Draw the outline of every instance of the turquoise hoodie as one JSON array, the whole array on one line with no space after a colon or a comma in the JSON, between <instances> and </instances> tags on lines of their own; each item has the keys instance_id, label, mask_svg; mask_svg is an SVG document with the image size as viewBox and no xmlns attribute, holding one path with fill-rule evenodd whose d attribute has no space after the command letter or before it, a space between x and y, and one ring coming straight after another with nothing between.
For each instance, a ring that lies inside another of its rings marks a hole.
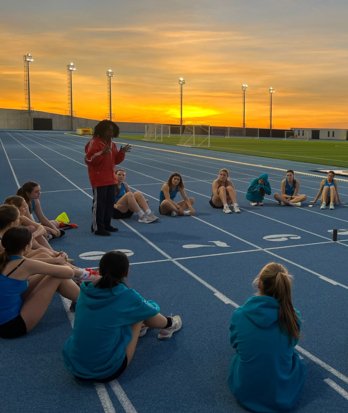
<instances>
[{"instance_id":1,"label":"turquoise hoodie","mask_svg":"<svg viewBox=\"0 0 348 413\"><path fill-rule=\"evenodd\" d=\"M76 307L75 320L72 334L65 343L63 351L64 362L69 371L75 376L87 379L103 379L111 376L121 367L126 355L126 349L132 337L131 326L140 321L145 320L159 313L160 309L157 303L144 299L139 293L122 283L111 289L96 288L92 282L82 283Z\"/></svg>"},{"instance_id":2,"label":"turquoise hoodie","mask_svg":"<svg viewBox=\"0 0 348 413\"><path fill-rule=\"evenodd\" d=\"M266 194L270 195L271 193L271 188L270 184L268 180L268 174L263 174L253 180L252 180L248 188L246 196L247 199L252 202L262 202L264 198L265 193ZM265 183L261 184L258 182L261 178L264 182Z\"/></svg>"},{"instance_id":3,"label":"turquoise hoodie","mask_svg":"<svg viewBox=\"0 0 348 413\"><path fill-rule=\"evenodd\" d=\"M233 313L230 326L230 341L236 352L232 358L228 382L230 389L242 406L252 411L260 413L274 413L293 409L297 401L304 382L304 366L295 350L296 340L290 340L288 335L280 329L278 320L279 308L279 302L275 298L267 296L253 296L247 302Z\"/></svg>"}]
</instances>

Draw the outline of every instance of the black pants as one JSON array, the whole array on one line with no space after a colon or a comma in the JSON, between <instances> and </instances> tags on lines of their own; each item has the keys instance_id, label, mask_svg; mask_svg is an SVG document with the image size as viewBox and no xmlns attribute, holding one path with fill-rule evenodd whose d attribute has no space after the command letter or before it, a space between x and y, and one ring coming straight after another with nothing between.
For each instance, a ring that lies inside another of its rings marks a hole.
<instances>
[{"instance_id":1,"label":"black pants","mask_svg":"<svg viewBox=\"0 0 348 413\"><path fill-rule=\"evenodd\" d=\"M92 218L92 227L93 231L107 229L111 224L111 220L113 213L113 207L115 199L116 189L116 185L108 185L110 186L105 186L93 188L93 195Z\"/></svg>"}]
</instances>

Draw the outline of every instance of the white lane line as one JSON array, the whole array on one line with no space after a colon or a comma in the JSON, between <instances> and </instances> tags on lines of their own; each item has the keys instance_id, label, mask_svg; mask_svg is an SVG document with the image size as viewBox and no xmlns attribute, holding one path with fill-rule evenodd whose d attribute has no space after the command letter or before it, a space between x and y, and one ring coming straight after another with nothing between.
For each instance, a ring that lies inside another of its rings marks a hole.
<instances>
[{"instance_id":1,"label":"white lane line","mask_svg":"<svg viewBox=\"0 0 348 413\"><path fill-rule=\"evenodd\" d=\"M112 402L109 396L106 388L104 384L100 383L94 383L95 389L97 394L99 398L105 413L116 413L116 410L112 403Z\"/></svg>"},{"instance_id":2,"label":"white lane line","mask_svg":"<svg viewBox=\"0 0 348 413\"><path fill-rule=\"evenodd\" d=\"M297 349L301 354L309 359L342 381L347 384L348 384L348 377L323 361L306 350L302 347L298 345L296 347Z\"/></svg>"},{"instance_id":3,"label":"white lane line","mask_svg":"<svg viewBox=\"0 0 348 413\"><path fill-rule=\"evenodd\" d=\"M133 405L120 385L117 380L114 380L109 383L110 386L126 413L137 413L137 412Z\"/></svg>"},{"instance_id":4,"label":"white lane line","mask_svg":"<svg viewBox=\"0 0 348 413\"><path fill-rule=\"evenodd\" d=\"M80 187L77 185L66 176L59 171L34 152L32 150L22 143L16 138L12 136L13 139L18 143L25 148L36 157L43 163L53 170L60 176L81 192L87 196L91 198L92 198L89 194Z\"/></svg>"},{"instance_id":5,"label":"white lane line","mask_svg":"<svg viewBox=\"0 0 348 413\"><path fill-rule=\"evenodd\" d=\"M6 150L3 144L2 139L1 140L1 145L4 151L4 153L10 168L15 181L17 186L18 189L20 186L19 182L15 173L11 162L9 158Z\"/></svg>"},{"instance_id":6,"label":"white lane line","mask_svg":"<svg viewBox=\"0 0 348 413\"><path fill-rule=\"evenodd\" d=\"M348 400L348 392L346 391L340 386L335 382L329 378L325 379L324 378L324 382L330 386L330 387L344 398L347 400Z\"/></svg>"}]
</instances>

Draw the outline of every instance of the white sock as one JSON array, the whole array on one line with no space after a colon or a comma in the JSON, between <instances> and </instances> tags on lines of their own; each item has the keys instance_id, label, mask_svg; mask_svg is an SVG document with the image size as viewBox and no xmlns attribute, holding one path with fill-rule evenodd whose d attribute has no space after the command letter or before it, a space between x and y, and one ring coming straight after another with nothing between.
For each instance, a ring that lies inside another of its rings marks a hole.
<instances>
[{"instance_id":1,"label":"white sock","mask_svg":"<svg viewBox=\"0 0 348 413\"><path fill-rule=\"evenodd\" d=\"M139 218L143 218L145 214L143 210L141 209L140 209L137 214L138 214Z\"/></svg>"},{"instance_id":2,"label":"white sock","mask_svg":"<svg viewBox=\"0 0 348 413\"><path fill-rule=\"evenodd\" d=\"M147 215L151 214L151 210L149 207L145 212L146 216Z\"/></svg>"},{"instance_id":3,"label":"white sock","mask_svg":"<svg viewBox=\"0 0 348 413\"><path fill-rule=\"evenodd\" d=\"M228 204L227 203L223 205L224 208L228 208Z\"/></svg>"}]
</instances>

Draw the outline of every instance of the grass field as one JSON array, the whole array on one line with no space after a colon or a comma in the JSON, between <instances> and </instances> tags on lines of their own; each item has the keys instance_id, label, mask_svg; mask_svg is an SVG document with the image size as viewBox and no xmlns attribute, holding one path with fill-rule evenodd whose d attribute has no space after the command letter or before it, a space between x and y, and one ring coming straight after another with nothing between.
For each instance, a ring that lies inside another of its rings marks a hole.
<instances>
[{"instance_id":1,"label":"grass field","mask_svg":"<svg viewBox=\"0 0 348 413\"><path fill-rule=\"evenodd\" d=\"M264 157L273 158L312 163L316 163L335 166L339 167L348 168L348 141L319 141L315 140L309 141L305 140L281 139L233 138L229 138L211 137L211 145L208 149L214 151L227 152ZM177 135L169 138L163 138L163 144L175 145L179 144L181 138ZM144 140L143 135L136 135L128 134L123 136L124 138L138 140Z\"/></svg>"}]
</instances>

